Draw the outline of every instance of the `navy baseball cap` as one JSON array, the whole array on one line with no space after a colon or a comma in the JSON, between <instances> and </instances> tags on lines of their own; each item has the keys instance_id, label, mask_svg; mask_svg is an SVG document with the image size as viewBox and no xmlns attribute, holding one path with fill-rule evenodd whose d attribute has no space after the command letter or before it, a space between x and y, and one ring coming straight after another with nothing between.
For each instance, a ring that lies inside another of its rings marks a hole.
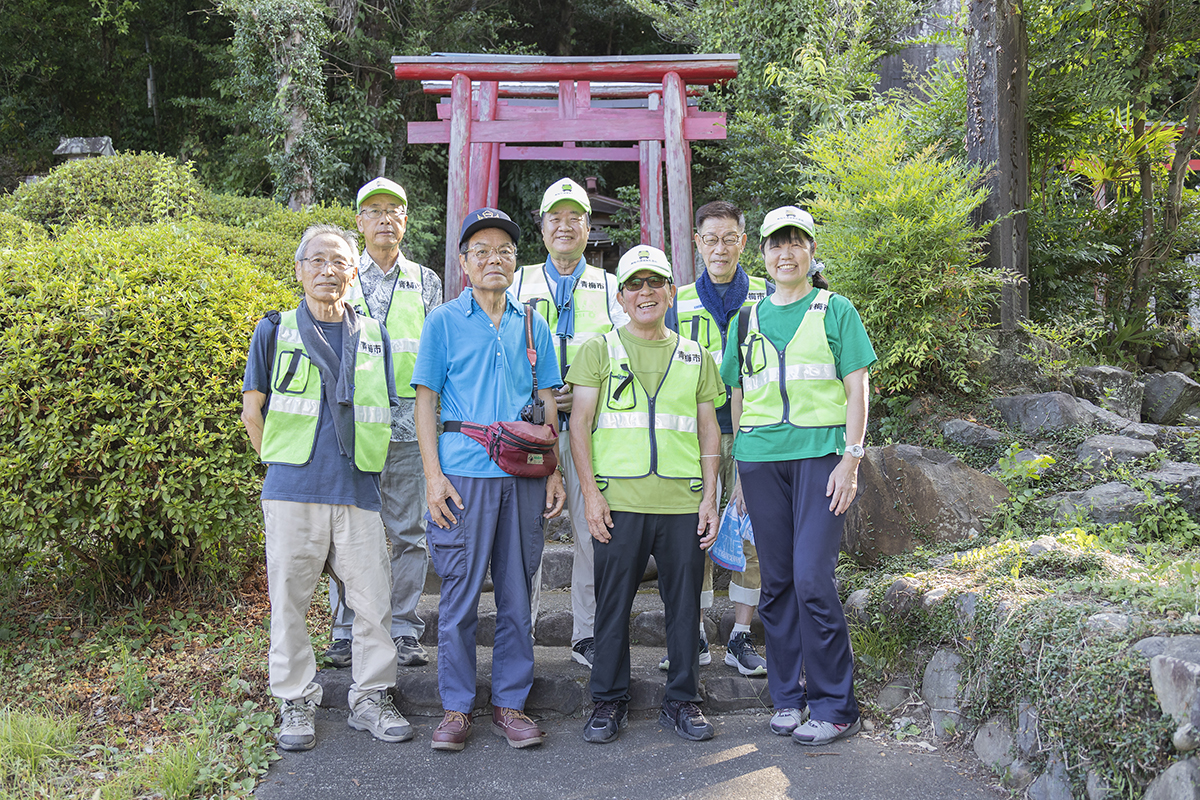
<instances>
[{"instance_id":1,"label":"navy baseball cap","mask_svg":"<svg viewBox=\"0 0 1200 800\"><path fill-rule=\"evenodd\" d=\"M498 209L486 207L470 212L466 217L463 222L460 234L460 246L468 241L476 231L487 228L500 228L509 234L515 245L519 240L521 231L518 225L506 214Z\"/></svg>"}]
</instances>

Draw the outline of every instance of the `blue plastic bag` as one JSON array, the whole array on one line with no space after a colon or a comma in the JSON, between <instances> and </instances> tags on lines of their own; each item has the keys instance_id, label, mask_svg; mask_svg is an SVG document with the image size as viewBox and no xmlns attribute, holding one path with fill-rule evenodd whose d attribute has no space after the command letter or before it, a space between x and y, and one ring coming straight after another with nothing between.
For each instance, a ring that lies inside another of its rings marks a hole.
<instances>
[{"instance_id":1,"label":"blue plastic bag","mask_svg":"<svg viewBox=\"0 0 1200 800\"><path fill-rule=\"evenodd\" d=\"M753 532L749 514L739 514L736 502L729 502L722 516L717 539L709 550L709 555L716 564L733 571L742 572L746 569L746 560L743 543L747 539L753 544Z\"/></svg>"}]
</instances>

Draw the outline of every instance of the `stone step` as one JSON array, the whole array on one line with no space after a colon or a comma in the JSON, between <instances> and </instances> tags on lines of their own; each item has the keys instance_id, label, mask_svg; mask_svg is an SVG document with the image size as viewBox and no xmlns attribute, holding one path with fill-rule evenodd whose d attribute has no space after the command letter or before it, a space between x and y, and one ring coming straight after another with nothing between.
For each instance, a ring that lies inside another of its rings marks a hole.
<instances>
[{"instance_id":1,"label":"stone step","mask_svg":"<svg viewBox=\"0 0 1200 800\"><path fill-rule=\"evenodd\" d=\"M535 646L535 677L525 710L535 716L550 714L578 714L590 708L589 668L572 661L567 648ZM723 663L725 648L713 645L712 664L700 667L700 692L706 711L719 712L746 709L769 709L771 705L766 678L747 678ZM441 716L442 708L437 682L437 650L429 647L430 663L421 667L400 667L393 695L401 713L419 716ZM631 650L630 709L636 712L659 708L663 699L667 673L657 668L664 652L661 647L633 646ZM322 707L345 708L352 678L351 669L321 669L315 679L323 688ZM475 709L485 709L490 705L491 648L479 647L477 651L477 689Z\"/></svg>"}]
</instances>

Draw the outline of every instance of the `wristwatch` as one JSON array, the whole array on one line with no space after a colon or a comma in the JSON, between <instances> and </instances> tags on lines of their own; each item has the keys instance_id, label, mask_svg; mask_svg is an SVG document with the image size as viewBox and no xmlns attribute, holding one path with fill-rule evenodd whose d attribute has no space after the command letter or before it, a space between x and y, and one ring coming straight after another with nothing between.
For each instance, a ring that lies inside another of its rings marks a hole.
<instances>
[{"instance_id":1,"label":"wristwatch","mask_svg":"<svg viewBox=\"0 0 1200 800\"><path fill-rule=\"evenodd\" d=\"M861 459L865 456L865 450L863 446L859 444L855 444L847 447L845 452L853 457Z\"/></svg>"}]
</instances>

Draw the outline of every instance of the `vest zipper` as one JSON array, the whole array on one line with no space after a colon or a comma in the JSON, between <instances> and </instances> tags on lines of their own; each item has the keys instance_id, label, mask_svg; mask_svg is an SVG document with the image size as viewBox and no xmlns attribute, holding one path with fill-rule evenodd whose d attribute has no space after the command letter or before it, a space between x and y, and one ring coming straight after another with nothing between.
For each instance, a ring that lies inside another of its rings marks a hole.
<instances>
[{"instance_id":1,"label":"vest zipper","mask_svg":"<svg viewBox=\"0 0 1200 800\"><path fill-rule=\"evenodd\" d=\"M786 376L786 346L778 352L779 366L779 384L783 407L781 422L788 422L790 415L790 402L787 389Z\"/></svg>"}]
</instances>

